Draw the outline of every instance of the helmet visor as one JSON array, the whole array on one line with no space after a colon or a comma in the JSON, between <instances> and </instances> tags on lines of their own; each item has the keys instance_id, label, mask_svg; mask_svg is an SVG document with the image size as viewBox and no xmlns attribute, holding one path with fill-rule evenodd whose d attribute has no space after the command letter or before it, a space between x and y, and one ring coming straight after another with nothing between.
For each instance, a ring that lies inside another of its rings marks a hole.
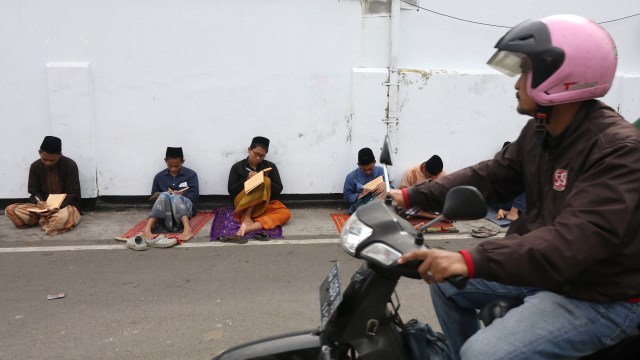
<instances>
[{"instance_id":1,"label":"helmet visor","mask_svg":"<svg viewBox=\"0 0 640 360\"><path fill-rule=\"evenodd\" d=\"M518 75L522 73L524 69L522 67L523 63L523 59L527 57L524 53L510 52L512 51L497 50L487 63L490 66L503 73L512 77Z\"/></svg>"}]
</instances>

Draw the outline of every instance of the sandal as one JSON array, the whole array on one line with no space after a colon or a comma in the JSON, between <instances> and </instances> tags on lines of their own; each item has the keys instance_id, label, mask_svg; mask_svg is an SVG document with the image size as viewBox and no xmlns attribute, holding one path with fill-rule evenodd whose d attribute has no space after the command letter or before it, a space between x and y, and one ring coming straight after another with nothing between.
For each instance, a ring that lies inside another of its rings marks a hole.
<instances>
[{"instance_id":1,"label":"sandal","mask_svg":"<svg viewBox=\"0 0 640 360\"><path fill-rule=\"evenodd\" d=\"M264 233L257 233L252 236L253 241L254 240L262 241L266 241L270 240L270 236L268 234Z\"/></svg>"},{"instance_id":2,"label":"sandal","mask_svg":"<svg viewBox=\"0 0 640 360\"><path fill-rule=\"evenodd\" d=\"M499 232L499 230L496 230L485 228L487 230L482 231L480 227L479 229L476 229L472 230L471 236L478 238L485 238L497 235Z\"/></svg>"},{"instance_id":3,"label":"sandal","mask_svg":"<svg viewBox=\"0 0 640 360\"><path fill-rule=\"evenodd\" d=\"M480 227L476 229L471 229L472 233L484 233L494 231L493 229L483 226Z\"/></svg>"},{"instance_id":4,"label":"sandal","mask_svg":"<svg viewBox=\"0 0 640 360\"><path fill-rule=\"evenodd\" d=\"M219 236L216 240L220 241L224 243L246 244L249 241L244 237L242 237L238 235L234 235L230 236Z\"/></svg>"}]
</instances>

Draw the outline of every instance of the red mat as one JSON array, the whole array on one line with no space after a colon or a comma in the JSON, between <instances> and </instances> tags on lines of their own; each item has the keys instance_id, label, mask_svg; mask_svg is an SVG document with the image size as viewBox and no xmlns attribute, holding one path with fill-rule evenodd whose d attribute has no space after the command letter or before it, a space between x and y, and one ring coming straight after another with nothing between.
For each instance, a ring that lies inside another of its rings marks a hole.
<instances>
[{"instance_id":1,"label":"red mat","mask_svg":"<svg viewBox=\"0 0 640 360\"><path fill-rule=\"evenodd\" d=\"M215 214L213 210L199 210L194 217L190 218L190 222L194 238L200 230L213 218ZM147 218L138 223L132 228L119 237L122 238L129 238L139 234L142 234L147 222ZM165 233L164 236L178 239L177 238L181 233Z\"/></svg>"},{"instance_id":2,"label":"red mat","mask_svg":"<svg viewBox=\"0 0 640 360\"><path fill-rule=\"evenodd\" d=\"M460 232L451 223L445 222L438 222L428 228L426 232L432 233L436 232L451 233L455 233ZM340 233L344 225L350 216L349 214L344 214L339 213L335 214L331 214L331 217L334 222L339 233ZM408 220L411 224L415 226L419 224L423 225L428 222L423 219L411 219Z\"/></svg>"}]
</instances>

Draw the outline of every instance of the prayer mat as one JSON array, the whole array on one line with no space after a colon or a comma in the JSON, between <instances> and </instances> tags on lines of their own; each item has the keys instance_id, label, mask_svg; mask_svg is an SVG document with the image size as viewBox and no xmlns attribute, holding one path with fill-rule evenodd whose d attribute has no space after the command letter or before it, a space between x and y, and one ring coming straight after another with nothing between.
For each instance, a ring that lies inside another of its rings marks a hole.
<instances>
[{"instance_id":1,"label":"prayer mat","mask_svg":"<svg viewBox=\"0 0 640 360\"><path fill-rule=\"evenodd\" d=\"M215 241L220 237L229 237L236 234L240 227L240 223L233 218L233 207L226 207L214 209L215 216L211 226L210 237L211 241ZM267 234L271 238L283 238L283 231L281 226L276 227L276 228L268 230L263 229L251 232L245 234L244 238L251 238L257 234Z\"/></svg>"},{"instance_id":2,"label":"prayer mat","mask_svg":"<svg viewBox=\"0 0 640 360\"><path fill-rule=\"evenodd\" d=\"M195 237L200 230L213 218L215 214L214 210L198 210L195 215L190 219L190 223L192 228L192 232ZM137 224L118 238L122 239L126 239L143 233L145 227L148 219L144 219ZM176 238L176 240L181 233L180 232L176 233L163 233L164 237ZM183 241L178 241L179 244ZM153 234L156 235L161 235L159 234Z\"/></svg>"},{"instance_id":3,"label":"prayer mat","mask_svg":"<svg viewBox=\"0 0 640 360\"><path fill-rule=\"evenodd\" d=\"M437 222L428 228L426 232L431 233L441 232L445 233L457 233L460 231L454 227L452 223L444 222ZM349 214L339 213L330 214L338 231L340 234L344 225L350 216ZM415 226L421 223L425 224L429 221L425 219L410 219L409 222L414 226Z\"/></svg>"},{"instance_id":4,"label":"prayer mat","mask_svg":"<svg viewBox=\"0 0 640 360\"><path fill-rule=\"evenodd\" d=\"M489 208L485 217L485 219L490 221L497 225L501 226L502 227L508 227L511 223L511 221L505 218L501 219L496 219L497 214L497 210L493 209L494 208Z\"/></svg>"}]
</instances>

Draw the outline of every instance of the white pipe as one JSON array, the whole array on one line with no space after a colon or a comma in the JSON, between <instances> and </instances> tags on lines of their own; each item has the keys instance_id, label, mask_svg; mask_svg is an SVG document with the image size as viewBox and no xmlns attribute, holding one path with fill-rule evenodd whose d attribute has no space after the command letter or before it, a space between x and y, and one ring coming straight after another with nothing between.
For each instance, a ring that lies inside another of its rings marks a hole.
<instances>
[{"instance_id":1,"label":"white pipe","mask_svg":"<svg viewBox=\"0 0 640 360\"><path fill-rule=\"evenodd\" d=\"M398 115L399 99L398 95L399 91L398 61L399 53L400 31L400 22L401 0L392 0L391 5L390 38L389 80L387 84L388 88L388 101L387 116L384 122L387 124L387 133L389 136L393 153L397 153L397 137Z\"/></svg>"}]
</instances>

